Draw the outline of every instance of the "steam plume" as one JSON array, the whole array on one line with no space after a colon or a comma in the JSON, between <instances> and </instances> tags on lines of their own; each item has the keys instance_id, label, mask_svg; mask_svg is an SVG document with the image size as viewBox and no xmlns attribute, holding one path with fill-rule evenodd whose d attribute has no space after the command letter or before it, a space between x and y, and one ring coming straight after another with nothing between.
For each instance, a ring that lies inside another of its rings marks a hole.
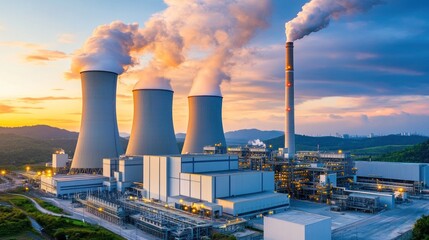
<instances>
[{"instance_id":1,"label":"steam plume","mask_svg":"<svg viewBox=\"0 0 429 240\"><path fill-rule=\"evenodd\" d=\"M311 0L302 7L302 11L298 13L297 17L287 23L286 24L286 33L288 42L292 42L312 33L327 27L332 19L337 19L345 15L349 15L370 10L375 5L382 3L382 0Z\"/></svg>"},{"instance_id":2,"label":"steam plume","mask_svg":"<svg viewBox=\"0 0 429 240\"><path fill-rule=\"evenodd\" d=\"M233 64L230 60L255 34L257 30L266 26L270 10L270 0L164 0L168 7L164 11L154 15L145 23L143 28L139 29L137 24L128 25L120 22L114 22L109 25L100 26L94 31L93 35L75 55L73 59L71 75L76 77L81 70L104 70L111 71L121 74L129 68L138 64L138 57L150 53L152 57L147 65L139 69L133 68L132 74L140 76L135 88L154 88L171 89L170 80L165 77L165 73L172 71L185 61L193 62L196 71L190 74L189 79L194 81L190 95L221 95L220 84L231 79L230 71ZM198 51L199 60L193 59Z\"/></svg>"},{"instance_id":3,"label":"steam plume","mask_svg":"<svg viewBox=\"0 0 429 240\"><path fill-rule=\"evenodd\" d=\"M248 141L248 145L262 147L266 147L266 144L262 141L259 139L256 139Z\"/></svg>"},{"instance_id":4,"label":"steam plume","mask_svg":"<svg viewBox=\"0 0 429 240\"><path fill-rule=\"evenodd\" d=\"M118 21L115 21L108 25L104 25L97 27L94 31L92 36L87 40L82 49L78 50L74 55L72 62L70 78L78 76L79 72L87 70L101 70L114 72L120 75L129 67L137 63L137 59L132 55L141 48L142 41L138 31L138 24L130 24L128 25Z\"/></svg>"}]
</instances>

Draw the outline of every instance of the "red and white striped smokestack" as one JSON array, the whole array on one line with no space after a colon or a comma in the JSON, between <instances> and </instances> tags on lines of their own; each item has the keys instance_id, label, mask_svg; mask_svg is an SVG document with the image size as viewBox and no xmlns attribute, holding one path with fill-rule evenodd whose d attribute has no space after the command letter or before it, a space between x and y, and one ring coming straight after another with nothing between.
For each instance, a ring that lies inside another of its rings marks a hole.
<instances>
[{"instance_id":1,"label":"red and white striped smokestack","mask_svg":"<svg viewBox=\"0 0 429 240\"><path fill-rule=\"evenodd\" d=\"M287 155L289 159L293 158L295 154L295 138L294 109L295 111L294 104L294 75L293 52L293 42L286 42L286 51L285 64L286 62L285 70L286 74L285 75L285 147L289 150Z\"/></svg>"}]
</instances>

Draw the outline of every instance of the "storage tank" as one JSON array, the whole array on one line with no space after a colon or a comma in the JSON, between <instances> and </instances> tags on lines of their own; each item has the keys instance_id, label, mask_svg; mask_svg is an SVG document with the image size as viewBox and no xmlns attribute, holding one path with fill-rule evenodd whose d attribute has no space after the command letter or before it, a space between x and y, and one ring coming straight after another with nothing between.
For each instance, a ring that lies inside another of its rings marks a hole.
<instances>
[{"instance_id":1,"label":"storage tank","mask_svg":"<svg viewBox=\"0 0 429 240\"><path fill-rule=\"evenodd\" d=\"M104 71L81 71L82 95L82 114L80 131L71 167L70 173L102 173L103 162L103 158L114 158L119 156L123 151L120 141L117 123L116 110L116 98L117 74L112 72Z\"/></svg>"}]
</instances>

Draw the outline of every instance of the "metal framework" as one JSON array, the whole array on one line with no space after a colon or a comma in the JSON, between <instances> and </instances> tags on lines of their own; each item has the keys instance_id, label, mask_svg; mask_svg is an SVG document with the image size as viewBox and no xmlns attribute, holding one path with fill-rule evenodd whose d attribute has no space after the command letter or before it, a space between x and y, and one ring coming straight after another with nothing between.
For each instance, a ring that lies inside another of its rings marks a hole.
<instances>
[{"instance_id":1,"label":"metal framework","mask_svg":"<svg viewBox=\"0 0 429 240\"><path fill-rule=\"evenodd\" d=\"M97 174L101 175L103 173L103 169L101 168L71 168L69 174L73 175L80 174L92 174L96 175Z\"/></svg>"}]
</instances>

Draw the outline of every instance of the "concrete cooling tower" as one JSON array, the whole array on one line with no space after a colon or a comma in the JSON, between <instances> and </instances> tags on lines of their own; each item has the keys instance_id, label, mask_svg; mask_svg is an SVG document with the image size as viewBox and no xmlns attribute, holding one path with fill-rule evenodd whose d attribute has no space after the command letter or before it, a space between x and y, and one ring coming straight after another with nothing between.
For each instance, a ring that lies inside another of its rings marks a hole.
<instances>
[{"instance_id":1,"label":"concrete cooling tower","mask_svg":"<svg viewBox=\"0 0 429 240\"><path fill-rule=\"evenodd\" d=\"M223 129L222 118L222 96L188 96L189 108L189 118L187 131L182 153L203 153L204 146L219 144L226 147L226 143Z\"/></svg>"},{"instance_id":2,"label":"concrete cooling tower","mask_svg":"<svg viewBox=\"0 0 429 240\"><path fill-rule=\"evenodd\" d=\"M82 111L81 126L77 144L72 163L70 173L74 174L79 173L102 173L102 168L103 158L112 158L117 157L124 152L119 141L119 136L116 113L116 97L117 75L116 73L104 71L86 71L81 72L82 92Z\"/></svg>"},{"instance_id":3,"label":"concrete cooling tower","mask_svg":"<svg viewBox=\"0 0 429 240\"><path fill-rule=\"evenodd\" d=\"M132 129L126 155L159 155L178 154L179 152L175 136L172 117L172 109L173 91L162 89L133 89L134 107L134 113Z\"/></svg>"}]
</instances>

